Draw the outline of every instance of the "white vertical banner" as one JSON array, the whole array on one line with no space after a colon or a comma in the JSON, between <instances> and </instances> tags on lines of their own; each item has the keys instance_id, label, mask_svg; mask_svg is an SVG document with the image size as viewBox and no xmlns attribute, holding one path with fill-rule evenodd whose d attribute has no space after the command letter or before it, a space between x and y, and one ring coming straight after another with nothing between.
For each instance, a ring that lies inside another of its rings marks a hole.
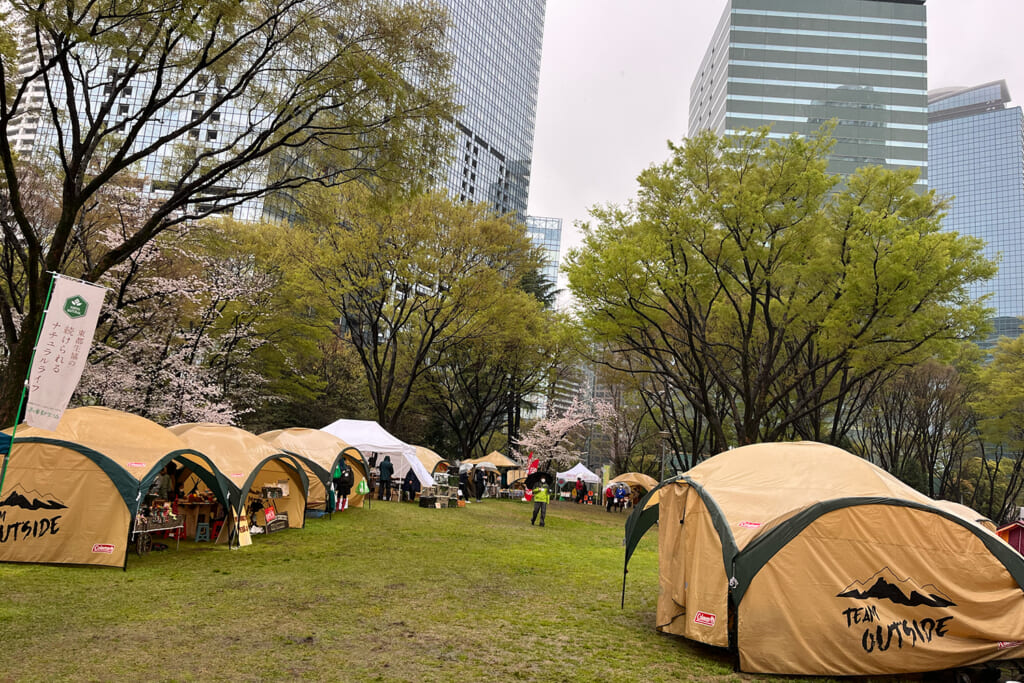
<instances>
[{"instance_id":1,"label":"white vertical banner","mask_svg":"<svg viewBox=\"0 0 1024 683\"><path fill-rule=\"evenodd\" d=\"M52 431L56 430L71 397L79 382L92 342L105 293L104 288L81 281L55 275L55 281L34 354L30 375L25 421L28 425Z\"/></svg>"}]
</instances>

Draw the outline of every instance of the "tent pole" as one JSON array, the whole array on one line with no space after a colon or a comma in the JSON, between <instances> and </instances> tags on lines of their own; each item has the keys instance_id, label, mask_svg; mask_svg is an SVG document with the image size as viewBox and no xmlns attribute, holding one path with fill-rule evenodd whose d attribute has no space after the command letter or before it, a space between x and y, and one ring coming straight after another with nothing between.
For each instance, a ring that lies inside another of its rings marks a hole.
<instances>
[{"instance_id":1,"label":"tent pole","mask_svg":"<svg viewBox=\"0 0 1024 683\"><path fill-rule=\"evenodd\" d=\"M624 609L624 600L626 585L626 576L628 573L628 569L624 567L622 587L621 598L620 609Z\"/></svg>"}]
</instances>

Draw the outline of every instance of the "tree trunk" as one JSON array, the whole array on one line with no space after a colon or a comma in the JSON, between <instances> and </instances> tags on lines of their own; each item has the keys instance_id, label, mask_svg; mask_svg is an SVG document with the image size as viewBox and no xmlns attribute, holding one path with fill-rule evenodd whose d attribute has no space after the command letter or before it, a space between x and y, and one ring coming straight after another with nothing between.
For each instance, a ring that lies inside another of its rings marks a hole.
<instances>
[{"instance_id":1,"label":"tree trunk","mask_svg":"<svg viewBox=\"0 0 1024 683\"><path fill-rule=\"evenodd\" d=\"M19 420L17 414L22 392L26 384L29 369L32 358L32 354L42 317L41 313L42 305L31 306L21 325L20 340L11 346L11 352L0 378L2 385L0 389L0 425L5 427L15 425Z\"/></svg>"}]
</instances>

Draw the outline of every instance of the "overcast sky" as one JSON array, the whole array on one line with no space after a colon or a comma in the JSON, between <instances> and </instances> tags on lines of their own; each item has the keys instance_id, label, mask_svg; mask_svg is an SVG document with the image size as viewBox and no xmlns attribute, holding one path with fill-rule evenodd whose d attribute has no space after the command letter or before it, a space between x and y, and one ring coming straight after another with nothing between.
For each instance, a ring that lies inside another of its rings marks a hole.
<instances>
[{"instance_id":1,"label":"overcast sky","mask_svg":"<svg viewBox=\"0 0 1024 683\"><path fill-rule=\"evenodd\" d=\"M721 0L547 0L547 7L532 172L529 214L563 218L562 257L568 247L579 245L579 236L572 223L586 219L588 207L609 202L622 204L635 194L635 178L645 167L668 158L666 140L680 141L688 129L688 89L726 2ZM929 72L929 89L954 85L974 85L1005 78L1014 104L1024 103L1024 50L1020 49L1024 15L1024 0L927 0Z\"/></svg>"}]
</instances>

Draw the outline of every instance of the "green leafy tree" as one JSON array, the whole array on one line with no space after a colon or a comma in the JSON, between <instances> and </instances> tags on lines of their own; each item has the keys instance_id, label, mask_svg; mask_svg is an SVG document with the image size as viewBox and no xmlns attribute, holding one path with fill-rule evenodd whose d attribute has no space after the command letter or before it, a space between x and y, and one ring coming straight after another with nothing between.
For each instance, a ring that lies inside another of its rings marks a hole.
<instances>
[{"instance_id":1,"label":"green leafy tree","mask_svg":"<svg viewBox=\"0 0 1024 683\"><path fill-rule=\"evenodd\" d=\"M866 167L840 184L824 171L831 142L827 135L773 141L764 130L721 139L708 132L671 148L672 158L641 173L637 200L626 208L603 207L592 210L593 224L585 226L584 246L569 255L567 270L584 324L615 351L637 351L693 411L707 421L712 447L800 437L840 444L869 395L874 378L946 351L952 342L973 335L986 318L986 309L968 296L967 285L991 277L995 267L983 258L979 241L940 231L943 203L931 193L917 194L915 172Z\"/></svg>"},{"instance_id":2,"label":"green leafy tree","mask_svg":"<svg viewBox=\"0 0 1024 683\"><path fill-rule=\"evenodd\" d=\"M296 229L289 242L296 258L306 263L315 285L314 291L339 323L338 334L352 345L361 363L377 421L389 430L395 428L427 371L441 360L473 343L487 329L487 311L498 306L520 280L522 272L537 266L539 254L526 236L524 228L510 217L495 216L487 205L457 203L437 193L416 194L410 197L384 198L368 189L351 187L344 192L322 197L300 230Z\"/></svg>"},{"instance_id":3,"label":"green leafy tree","mask_svg":"<svg viewBox=\"0 0 1024 683\"><path fill-rule=\"evenodd\" d=\"M493 449L490 439L505 425L508 411L521 396L539 390L551 366L563 361L567 350L565 324L558 315L546 309L531 293L510 290L480 314L484 319L476 334L439 356L429 366L422 394L427 407L443 423L451 444L447 451L459 459L481 456Z\"/></svg>"},{"instance_id":4,"label":"green leafy tree","mask_svg":"<svg viewBox=\"0 0 1024 683\"><path fill-rule=\"evenodd\" d=\"M955 366L930 359L923 364L902 370L873 394L852 439L856 450L889 472L930 496L960 500L959 482L964 463L980 451L977 415L971 405L980 395L974 364L961 359Z\"/></svg>"},{"instance_id":5,"label":"green leafy tree","mask_svg":"<svg viewBox=\"0 0 1024 683\"><path fill-rule=\"evenodd\" d=\"M1014 517L1024 485L1024 337L1001 339L992 353L991 361L981 370L980 377L982 388L972 405L978 416L985 450L980 457L971 462L966 479L969 484L970 499L976 508L998 522Z\"/></svg>"},{"instance_id":6,"label":"green leafy tree","mask_svg":"<svg viewBox=\"0 0 1024 683\"><path fill-rule=\"evenodd\" d=\"M3 232L0 287L0 311L5 357L0 412L8 423L13 419L53 270L95 282L170 227L241 206L289 211L288 196L306 185L334 186L365 177L414 183L410 169L423 168L445 152L448 139L441 121L453 114L450 57L442 49L448 19L436 5L368 0L287 0L273 3L179 0L168 3L25 2L13 0L0 50L0 126L0 228ZM104 187L112 185L138 188L157 200L139 226L83 264L68 261L81 219ZM16 125L37 130L32 156L19 153L12 140ZM15 60L8 37L19 36L22 53Z\"/></svg>"}]
</instances>

